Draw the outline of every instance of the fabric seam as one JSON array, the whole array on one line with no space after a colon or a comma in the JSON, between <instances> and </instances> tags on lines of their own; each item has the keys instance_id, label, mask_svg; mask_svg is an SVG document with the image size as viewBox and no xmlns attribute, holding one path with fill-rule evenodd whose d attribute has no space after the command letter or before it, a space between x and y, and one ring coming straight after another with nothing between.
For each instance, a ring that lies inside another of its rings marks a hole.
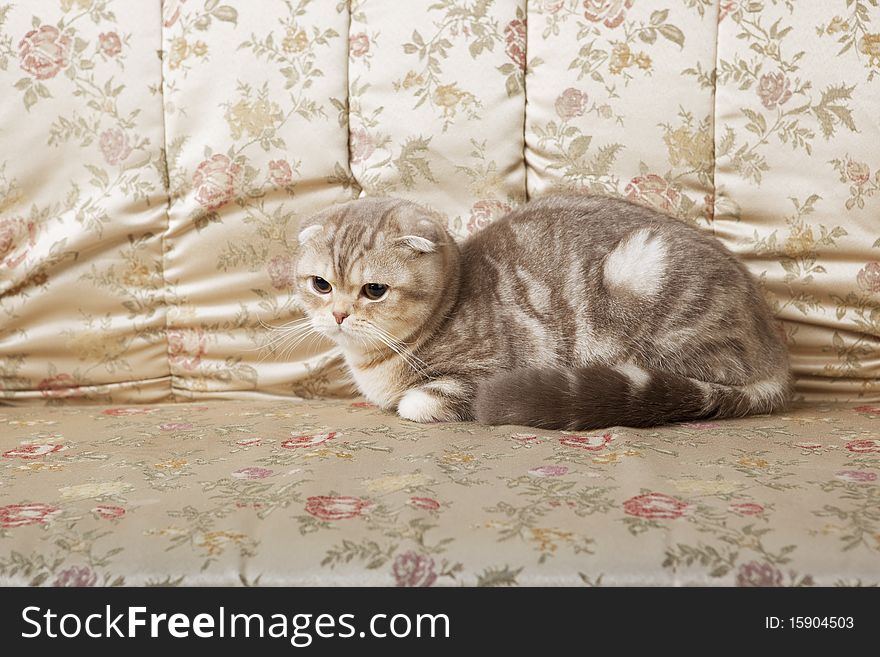
<instances>
[{"instance_id":1,"label":"fabric seam","mask_svg":"<svg viewBox=\"0 0 880 657\"><path fill-rule=\"evenodd\" d=\"M166 348L166 361L168 372L170 401L177 401L174 386L174 376L171 365L170 348L170 342L168 337L169 321L168 309L169 287L166 271L167 271L166 252L167 238L171 228L170 212L172 204L170 172L168 162L168 141L167 120L165 96L165 65L164 34L165 28L160 6L159 19L159 46L158 54L160 61L160 80L159 89L161 108L162 151L163 179L166 194L165 227L161 234L160 247L161 251L160 258L162 281L162 297L164 324L163 335Z\"/></svg>"},{"instance_id":2,"label":"fabric seam","mask_svg":"<svg viewBox=\"0 0 880 657\"><path fill-rule=\"evenodd\" d=\"M528 180L529 168L527 158L527 119L528 115L527 108L528 104L527 81L527 77L529 73L528 59L529 31L529 0L525 0L524 3L525 25L526 25L524 47L524 54L525 66L523 71L522 84L523 103L522 118L522 160L524 184L524 197L526 202L530 201L529 184L529 178Z\"/></svg>"},{"instance_id":3,"label":"fabric seam","mask_svg":"<svg viewBox=\"0 0 880 657\"><path fill-rule=\"evenodd\" d=\"M720 2L715 2L715 32L712 77L712 167L711 190L713 200L710 210L710 225L714 236L716 232L715 227L716 209L719 198L717 183L717 147L719 136L717 122L717 105L718 83L717 79L718 61L720 46Z\"/></svg>"}]
</instances>

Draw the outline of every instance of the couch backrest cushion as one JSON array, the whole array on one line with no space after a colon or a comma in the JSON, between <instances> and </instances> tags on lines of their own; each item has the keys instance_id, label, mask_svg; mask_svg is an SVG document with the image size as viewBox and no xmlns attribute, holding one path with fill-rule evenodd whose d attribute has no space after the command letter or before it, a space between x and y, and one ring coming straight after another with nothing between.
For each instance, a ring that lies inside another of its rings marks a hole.
<instances>
[{"instance_id":1,"label":"couch backrest cushion","mask_svg":"<svg viewBox=\"0 0 880 657\"><path fill-rule=\"evenodd\" d=\"M169 394L162 246L167 227L164 171L160 60L157 55L160 11L158 3L98 3L65 1L0 3L0 302L0 400L88 398L98 400L158 401Z\"/></svg>"},{"instance_id":2,"label":"couch backrest cushion","mask_svg":"<svg viewBox=\"0 0 880 657\"><path fill-rule=\"evenodd\" d=\"M739 253L762 283L790 346L801 396L812 398L877 398L880 325L880 150L880 7L840 0L817 7L793 2L524 0L378 2L166 0L160 3L44 0L0 4L0 79L9 91L0 100L0 186L0 388L4 399L131 401L249 395L322 396L349 391L328 344L267 344L281 334L264 329L298 318L290 297L291 238L303 216L360 193L411 197L444 213L457 236L467 235L528 197L556 186L575 186L645 202L699 225Z\"/></svg>"},{"instance_id":3,"label":"couch backrest cushion","mask_svg":"<svg viewBox=\"0 0 880 657\"><path fill-rule=\"evenodd\" d=\"M167 285L167 336L172 390L175 397L246 396L252 393L305 396L329 395L343 390L342 374L323 342L267 330L264 325L279 327L300 317L292 302L292 266L299 221L329 205L351 199L358 191L348 168L348 136L345 107L347 95L348 13L343 4L323 2L241 2L230 4L200 2L166 3L163 27L163 95L170 197L164 259Z\"/></svg>"}]
</instances>

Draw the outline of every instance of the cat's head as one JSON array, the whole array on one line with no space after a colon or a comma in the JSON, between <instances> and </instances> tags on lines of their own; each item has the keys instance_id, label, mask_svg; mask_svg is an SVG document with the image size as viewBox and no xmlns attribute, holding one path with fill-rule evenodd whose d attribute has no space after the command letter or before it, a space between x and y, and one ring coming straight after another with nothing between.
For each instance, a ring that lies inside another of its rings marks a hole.
<instances>
[{"instance_id":1,"label":"cat's head","mask_svg":"<svg viewBox=\"0 0 880 657\"><path fill-rule=\"evenodd\" d=\"M450 296L458 292L458 249L441 219L426 209L408 201L386 198L368 198L354 201L327 209L301 224L295 286L300 305L310 320L313 329L350 351L368 352L383 348L382 344L407 342L449 309Z\"/></svg>"}]
</instances>

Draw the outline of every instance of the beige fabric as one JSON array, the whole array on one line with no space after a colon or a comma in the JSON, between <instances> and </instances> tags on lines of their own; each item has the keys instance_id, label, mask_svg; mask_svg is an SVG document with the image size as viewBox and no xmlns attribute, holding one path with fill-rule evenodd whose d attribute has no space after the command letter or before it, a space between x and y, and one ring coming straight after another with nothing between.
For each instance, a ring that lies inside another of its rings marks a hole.
<instances>
[{"instance_id":1,"label":"beige fabric","mask_svg":"<svg viewBox=\"0 0 880 657\"><path fill-rule=\"evenodd\" d=\"M795 585L880 584L880 489L878 473L880 406L805 407L786 416L672 426L656 430L622 429L579 435L467 424L416 425L360 403L284 401L103 407L25 408L6 410L0 418L0 583L59 585L223 584L528 585Z\"/></svg>"},{"instance_id":2,"label":"beige fabric","mask_svg":"<svg viewBox=\"0 0 880 657\"><path fill-rule=\"evenodd\" d=\"M829 3L767 3L760 13L751 13L734 4L723 13L719 28L716 152L717 205L715 231L765 281L770 301L783 322L802 396L810 398L878 396L880 301L880 169L880 120L880 5L837 1Z\"/></svg>"},{"instance_id":3,"label":"beige fabric","mask_svg":"<svg viewBox=\"0 0 880 657\"><path fill-rule=\"evenodd\" d=\"M193 398L247 394L254 390L277 395L325 395L340 390L341 373L326 354L329 346L311 341L291 350L287 344L264 350L273 337L261 324L279 325L299 316L291 301L291 262L299 220L333 203L351 199L353 192L349 178L347 136L338 104L345 100L348 16L337 3L310 1L294 3L165 2L163 83L171 203L165 243L165 276L168 282L168 345L174 395Z\"/></svg>"},{"instance_id":4,"label":"beige fabric","mask_svg":"<svg viewBox=\"0 0 880 657\"><path fill-rule=\"evenodd\" d=\"M451 232L463 238L525 200L525 168L523 160L524 72L526 61L525 0L466 4L449 0L410 0L402 4L375 0L359 0L352 3L349 70L350 138L352 173L366 194L395 195L427 205L447 215Z\"/></svg>"},{"instance_id":5,"label":"beige fabric","mask_svg":"<svg viewBox=\"0 0 880 657\"><path fill-rule=\"evenodd\" d=\"M157 3L120 3L111 14L86 1L72 1L0 3L0 219L0 396L18 401L83 397L96 401L115 399L152 402L167 398L169 384L164 325L162 247L166 198L162 174L163 121L161 104L149 87L159 82L161 73L156 56L158 31L139 28L160 23Z\"/></svg>"},{"instance_id":6,"label":"beige fabric","mask_svg":"<svg viewBox=\"0 0 880 657\"><path fill-rule=\"evenodd\" d=\"M712 71L715 52L715 12L707 3L660 2L638 3L618 1L612 2L535 2L529 14L529 57L537 59L527 78L526 136L529 189L530 195L561 185L587 189L595 193L623 195L706 227L706 209L712 197L713 88L704 78L683 74L683 68Z\"/></svg>"},{"instance_id":7,"label":"beige fabric","mask_svg":"<svg viewBox=\"0 0 880 657\"><path fill-rule=\"evenodd\" d=\"M0 99L0 386L3 401L155 402L183 398L336 395L349 391L325 343L268 346L273 334L264 328L298 317L290 299L290 247L300 218L359 193L392 193L423 202L444 213L457 236L469 234L533 193L561 184L632 197L697 223L739 253L764 284L792 351L801 397L878 399L880 163L875 145L880 142L880 8L873 3L698 0L538 0L377 2L166 0L163 4L81 0L0 1L0 81L9 92Z\"/></svg>"}]
</instances>

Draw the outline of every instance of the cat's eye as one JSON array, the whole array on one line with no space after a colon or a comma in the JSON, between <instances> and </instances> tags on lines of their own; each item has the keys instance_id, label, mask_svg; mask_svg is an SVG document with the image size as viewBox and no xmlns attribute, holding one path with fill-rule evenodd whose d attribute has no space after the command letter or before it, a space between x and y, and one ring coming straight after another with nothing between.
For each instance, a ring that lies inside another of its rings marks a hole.
<instances>
[{"instance_id":1,"label":"cat's eye","mask_svg":"<svg viewBox=\"0 0 880 657\"><path fill-rule=\"evenodd\" d=\"M373 301L377 301L384 297L388 290L388 286L383 284L373 283L368 283L363 286L362 291L363 295L368 299Z\"/></svg>"},{"instance_id":2,"label":"cat's eye","mask_svg":"<svg viewBox=\"0 0 880 657\"><path fill-rule=\"evenodd\" d=\"M332 285L324 279L320 277L316 276L312 276L310 280L311 285L314 290L315 291L320 294L328 294L332 289Z\"/></svg>"}]
</instances>

